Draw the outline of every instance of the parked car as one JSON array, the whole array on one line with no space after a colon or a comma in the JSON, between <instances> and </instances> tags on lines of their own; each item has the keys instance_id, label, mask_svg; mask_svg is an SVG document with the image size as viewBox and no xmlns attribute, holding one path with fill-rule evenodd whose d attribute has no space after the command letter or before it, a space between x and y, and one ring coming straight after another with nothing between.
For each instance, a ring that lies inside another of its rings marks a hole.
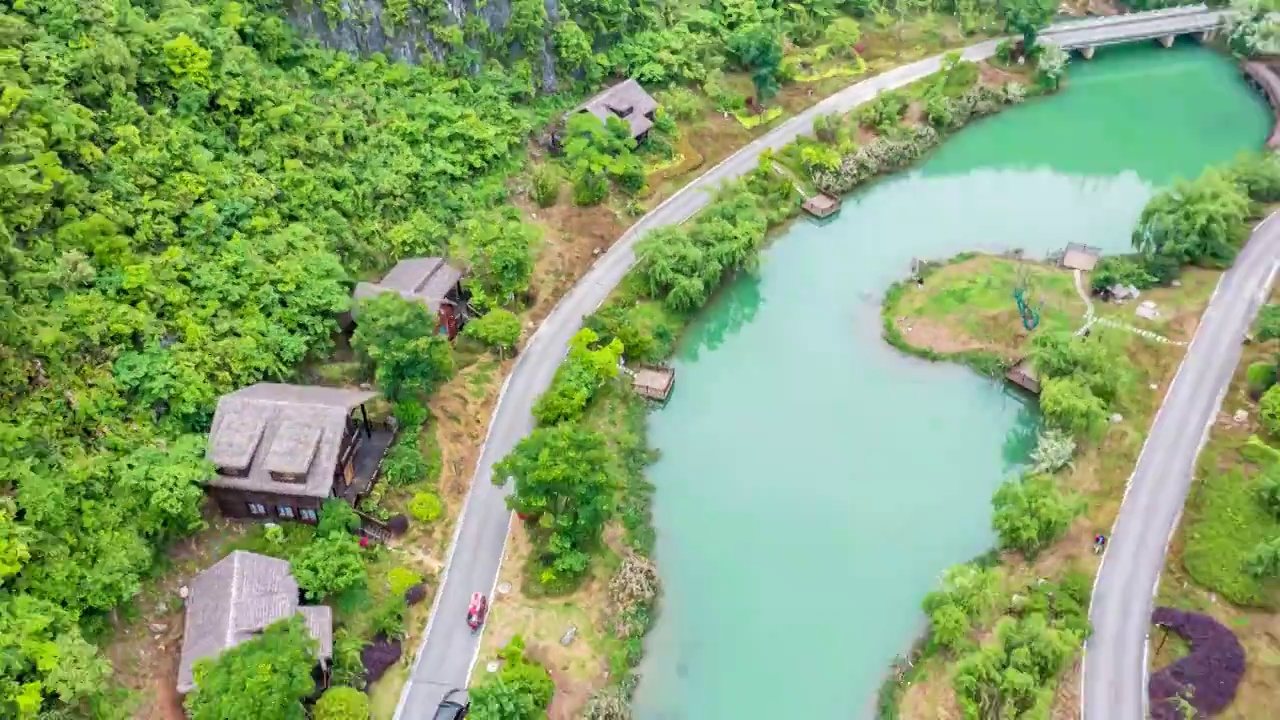
<instances>
[{"instance_id":1,"label":"parked car","mask_svg":"<svg viewBox=\"0 0 1280 720\"><path fill-rule=\"evenodd\" d=\"M432 720L464 720L469 712L469 702L465 699L461 702L451 699L455 694L464 692L460 689L453 689L448 692L437 708Z\"/></svg>"}]
</instances>

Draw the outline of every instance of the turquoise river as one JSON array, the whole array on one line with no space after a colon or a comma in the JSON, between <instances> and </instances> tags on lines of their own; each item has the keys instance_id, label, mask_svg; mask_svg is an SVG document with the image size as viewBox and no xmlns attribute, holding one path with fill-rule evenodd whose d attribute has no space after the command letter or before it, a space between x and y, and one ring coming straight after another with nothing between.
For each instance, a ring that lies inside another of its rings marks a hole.
<instances>
[{"instance_id":1,"label":"turquoise river","mask_svg":"<svg viewBox=\"0 0 1280 720\"><path fill-rule=\"evenodd\" d=\"M671 402L651 418L651 437L662 458L653 468L658 561L666 584L659 620L650 636L636 706L638 720L845 720L867 716L888 666L922 628L919 601L946 567L984 552L992 543L989 497L1004 475L1028 451L1036 420L1019 401L963 368L903 358L880 339L879 300L888 285L907 274L912 257L943 258L968 249L1004 250L1019 247L1037 258L1074 240L1123 252L1140 209L1156 188L1262 144L1271 116L1226 57L1182 41L1169 51L1147 46L1101 50L1093 62L1073 61L1066 91L1007 111L961 131L919 168L847 197L842 214L825 226L799 221L771 244L756 276L741 278L721 293L686 337L675 359L679 380Z\"/></svg>"}]
</instances>

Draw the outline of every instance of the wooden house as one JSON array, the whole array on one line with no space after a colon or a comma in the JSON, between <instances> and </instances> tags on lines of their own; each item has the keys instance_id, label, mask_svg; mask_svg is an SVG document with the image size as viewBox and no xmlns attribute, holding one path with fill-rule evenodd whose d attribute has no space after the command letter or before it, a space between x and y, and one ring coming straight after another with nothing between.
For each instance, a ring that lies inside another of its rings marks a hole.
<instances>
[{"instance_id":1,"label":"wooden house","mask_svg":"<svg viewBox=\"0 0 1280 720\"><path fill-rule=\"evenodd\" d=\"M653 125L658 104L654 98L634 79L628 79L597 94L575 109L574 112L586 112L592 114L605 124L611 116L627 121L631 131L631 136L637 143L643 140Z\"/></svg>"},{"instance_id":2,"label":"wooden house","mask_svg":"<svg viewBox=\"0 0 1280 720\"><path fill-rule=\"evenodd\" d=\"M224 396L218 402L209 437L207 456L217 472L206 488L225 517L317 522L321 504L330 497L340 497L353 505L370 490L378 475L382 460L395 435L394 421L382 426L369 422L364 404L378 394L370 391L268 383L260 383Z\"/></svg>"},{"instance_id":3,"label":"wooden house","mask_svg":"<svg viewBox=\"0 0 1280 720\"><path fill-rule=\"evenodd\" d=\"M197 660L211 658L252 638L273 623L297 614L302 614L308 631L319 644L319 662L323 669L332 657L332 612L328 606L302 606L299 602L299 588L292 574L288 561L245 551L234 551L197 575L191 582L186 603L185 622L176 689L182 695L196 688L192 669Z\"/></svg>"},{"instance_id":4,"label":"wooden house","mask_svg":"<svg viewBox=\"0 0 1280 720\"><path fill-rule=\"evenodd\" d=\"M399 262L377 283L359 282L354 291L351 318L358 323L358 302L385 292L395 292L407 299L423 303L438 317L438 331L452 340L467 320L467 306L468 296L462 285L464 274L462 270L448 263L441 257L407 258Z\"/></svg>"}]
</instances>

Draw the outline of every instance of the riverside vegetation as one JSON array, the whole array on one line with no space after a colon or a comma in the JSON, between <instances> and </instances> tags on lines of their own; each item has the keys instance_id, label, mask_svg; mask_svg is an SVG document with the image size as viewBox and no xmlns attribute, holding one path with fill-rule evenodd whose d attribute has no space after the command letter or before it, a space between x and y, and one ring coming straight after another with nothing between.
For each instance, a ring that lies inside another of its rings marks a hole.
<instances>
[{"instance_id":1,"label":"riverside vegetation","mask_svg":"<svg viewBox=\"0 0 1280 720\"><path fill-rule=\"evenodd\" d=\"M485 648L494 653L508 635L539 625L563 622L571 607L589 611L570 615L590 623L595 664L575 652L560 653L553 644L564 625L541 628L548 641L548 666L574 668L578 682L596 690L577 698L586 717L596 719L628 717L627 703L637 678L632 672L641 659L643 634L650 628L659 594L658 577L651 560L650 493L643 469L654 457L644 437L644 404L617 380L619 356L632 363L660 361L670 355L681 331L729 276L753 270L770 232L796 215L800 199L792 174L813 186L839 181L848 190L879 175L900 170L929 151L945 133L1057 84L1037 74L1038 83L1023 85L1027 75L962 61L951 55L940 72L851 115L821 118L815 134L762 159L755 170L721 189L709 207L682 226L654 230L636 246L637 265L607 302L583 323L551 385L533 408L539 427L496 467L494 479L513 478L514 488L509 503L523 521L516 532L514 559L504 570L515 591L495 605ZM523 625L505 630L505 616L521 618ZM609 683L600 687L600 664L607 664ZM932 119L918 110L929 102L936 110ZM774 162L784 165L792 172L778 173Z\"/></svg>"},{"instance_id":2,"label":"riverside vegetation","mask_svg":"<svg viewBox=\"0 0 1280 720\"><path fill-rule=\"evenodd\" d=\"M276 1L77 2L45 0L0 9L0 57L8 69L0 114L6 168L0 198L4 242L0 263L0 438L6 474L0 485L0 638L13 655L0 671L0 708L6 716L120 716L168 691L143 668L132 700L118 693L98 644L140 613L135 600L159 587L170 547L209 525L202 513L203 439L218 395L261 380L375 381L390 401L376 412L399 419L403 437L389 453L381 494L361 510L389 520L404 510L441 539L445 508L434 481L460 463L442 463L436 428L455 421L426 410L447 387L501 370L501 358L518 342L511 316L536 303L540 230L510 205L526 164L521 149L532 132L611 75L632 74L651 86L668 85L673 118L695 85L718 106L747 107L735 79L749 74L757 105L795 76L825 73L855 56L858 35L899 33L914 13L946 13L969 31L995 26L996 2L763 2L707 3L686 14L655 6L578 2L554 25L532 5L506 30L441 22L442 34L461 39L448 63L413 66L319 50L283 21ZM405 632L400 601L431 568L406 546L357 551L338 523L334 534L305 528L212 528L194 558L239 546L292 559L317 595L337 599L339 683L359 686L366 668ZM427 318L403 304L378 301L353 340L355 359L335 363L335 316L348 308L350 285L412 255L448 255L469 265L468 287L480 309L496 314L451 350L422 331ZM636 164L609 129L592 126L567 171L582 200L594 200L605 185L626 195L637 187ZM539 97L524 60L540 33L551 33L558 66L572 90L558 97ZM586 513L555 538L574 540L547 568L573 576L596 520ZM292 717L302 710L297 687L287 687L262 718ZM697 298L695 280L709 293L714 272L680 273L677 298ZM739 213L774 214L736 204L721 223L733 227ZM541 180L543 202L555 200L558 180ZM1048 22L1042 3L1029 2L1031 22ZM492 364L480 359L482 343L501 353ZM138 662L137 653L119 652L120 663ZM808 57L789 61L792 47Z\"/></svg>"},{"instance_id":3,"label":"riverside vegetation","mask_svg":"<svg viewBox=\"0 0 1280 720\"><path fill-rule=\"evenodd\" d=\"M1059 683L1088 633L1087 606L1096 559L1088 550L1088 537L1112 524L1124 482L1139 451L1160 397L1146 387L1166 387L1182 353L1118 328L1097 326L1084 338L1051 318L1039 329L1013 337L973 337L973 348L951 353L913 344L903 327L935 314L963 333L988 326L981 321L959 319L970 306L948 300L957 287L973 287L972 276L943 276L950 267L932 270L925 288L899 283L887 292L884 308L885 338L900 349L934 360L958 360L986 372L1002 372L1011 359L1029 358L1043 386L1038 402L1044 422L1029 462L1020 476L1007 480L994 494L992 524L999 542L992 553L949 570L922 604L929 621L927 633L881 689L880 717L916 717L923 707L947 707L964 717L1042 717L1057 703L1071 702ZM1180 181L1149 200L1133 233L1134 255L1104 258L1091 275L1097 289L1124 282L1162 294L1195 295L1160 331L1186 342L1206 301L1213 271L1229 266L1263 207L1280 199L1280 160L1273 155L1247 155L1222 168L1210 168L1194 180ZM1209 480L1193 494L1184 526L1184 563L1191 576L1235 601L1259 603L1265 595L1232 588L1263 588L1272 576L1265 473L1256 490L1240 489L1238 469L1233 479ZM1254 396L1263 398L1276 377L1272 359L1250 369ZM1241 512L1261 523L1251 540L1242 540L1236 524ZM1237 629L1249 646L1266 646L1266 630ZM1258 335L1272 341L1275 310L1264 311ZM1231 702L1215 692L1189 704L1207 709ZM1254 438L1263 459L1275 455ZM1011 309L997 322L1019 322ZM1008 302L1014 284L1009 280L1002 293ZM1211 445L1201 465L1218 455ZM1181 278L1182 288L1161 290ZM1259 419L1265 429L1268 415L1264 406ZM1013 265L1023 261L999 259L991 262ZM1213 497L1232 498L1216 505Z\"/></svg>"}]
</instances>

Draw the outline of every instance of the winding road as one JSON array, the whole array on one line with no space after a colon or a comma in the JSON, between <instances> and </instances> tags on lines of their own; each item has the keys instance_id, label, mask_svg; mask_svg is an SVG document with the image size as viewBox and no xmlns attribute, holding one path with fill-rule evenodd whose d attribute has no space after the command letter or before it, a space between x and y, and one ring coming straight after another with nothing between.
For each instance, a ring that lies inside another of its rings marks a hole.
<instances>
[{"instance_id":1,"label":"winding road","mask_svg":"<svg viewBox=\"0 0 1280 720\"><path fill-rule=\"evenodd\" d=\"M548 387L582 319L602 303L634 264L634 245L652 229L683 223L710 203L711 193L723 183L740 177L756 167L759 154L767 148L778 150L802 135L812 134L813 120L822 115L849 112L884 91L902 87L941 69L942 54L906 65L848 87L789 120L733 154L676 193L633 225L560 301L527 343L503 386L449 552L429 620L394 716L398 720L428 720L449 689L466 687L479 650L480 636L469 631L464 621L471 593L478 591L493 595L512 518L504 502L509 488L492 484L492 467L535 427L530 412L537 397ZM1075 47L1094 39L1100 44L1152 37L1153 29L1167 34L1199 30L1208 11L1201 6L1063 23L1047 29L1041 36L1052 41L1059 35ZM994 55L996 40L973 45L961 51L964 59L978 61ZM1150 562L1157 573L1160 559L1141 555L1132 562ZM1145 695L1145 686L1135 685L1126 692ZM1118 607L1125 599L1117 597L1113 603ZM1145 616L1138 629L1146 628Z\"/></svg>"},{"instance_id":2,"label":"winding road","mask_svg":"<svg viewBox=\"0 0 1280 720\"><path fill-rule=\"evenodd\" d=\"M1195 462L1219 410L1241 356L1243 338L1259 308L1268 295L1280 261L1280 223L1276 213L1261 222L1230 270L1223 275L1158 412L1130 479L1096 579L1090 610L1093 633L1086 643L1082 681L1082 712L1084 720L1142 720L1147 717L1147 637L1155 594L1169 541L1177 525L1194 473Z\"/></svg>"}]
</instances>

